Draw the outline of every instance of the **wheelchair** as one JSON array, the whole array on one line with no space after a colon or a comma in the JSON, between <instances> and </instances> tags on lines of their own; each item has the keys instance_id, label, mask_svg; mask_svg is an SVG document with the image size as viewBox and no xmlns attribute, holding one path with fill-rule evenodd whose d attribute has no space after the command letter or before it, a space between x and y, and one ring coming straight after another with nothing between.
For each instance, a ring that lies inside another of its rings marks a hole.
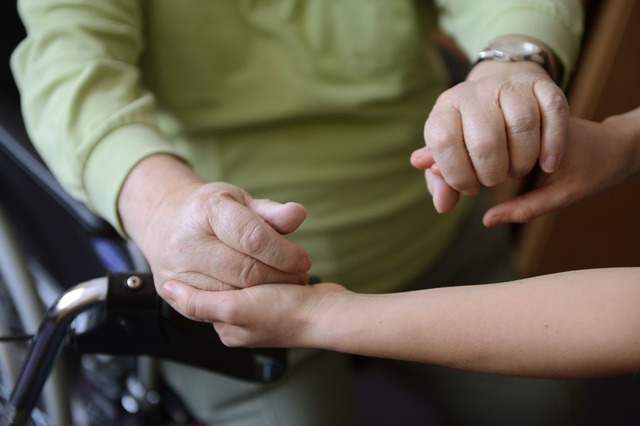
<instances>
[{"instance_id":1,"label":"wheelchair","mask_svg":"<svg viewBox=\"0 0 640 426\"><path fill-rule=\"evenodd\" d=\"M13 2L3 2L0 26L4 34L0 38L2 63L0 71L0 425L95 425L198 424L186 407L164 382L156 366L159 359L176 361L252 382L272 383L287 371L286 349L231 349L221 343L211 325L189 320L176 312L156 294L148 266L137 248L121 239L113 228L64 192L29 143L20 112L19 97L8 67L9 54L25 34Z\"/></svg>"}]
</instances>

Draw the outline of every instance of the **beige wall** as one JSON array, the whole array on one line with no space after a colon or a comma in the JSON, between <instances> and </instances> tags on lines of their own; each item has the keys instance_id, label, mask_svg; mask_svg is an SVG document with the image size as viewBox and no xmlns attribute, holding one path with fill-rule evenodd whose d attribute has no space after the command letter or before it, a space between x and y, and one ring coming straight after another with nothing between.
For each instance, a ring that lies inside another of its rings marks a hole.
<instances>
[{"instance_id":1,"label":"beige wall","mask_svg":"<svg viewBox=\"0 0 640 426\"><path fill-rule=\"evenodd\" d=\"M625 266L640 266L640 175L619 187L532 222L521 229L520 256L525 273L529 275L592 267ZM640 2L633 0L604 0L590 2L592 17L585 40L582 56L568 92L568 96L573 115L596 120L640 106Z\"/></svg>"}]
</instances>

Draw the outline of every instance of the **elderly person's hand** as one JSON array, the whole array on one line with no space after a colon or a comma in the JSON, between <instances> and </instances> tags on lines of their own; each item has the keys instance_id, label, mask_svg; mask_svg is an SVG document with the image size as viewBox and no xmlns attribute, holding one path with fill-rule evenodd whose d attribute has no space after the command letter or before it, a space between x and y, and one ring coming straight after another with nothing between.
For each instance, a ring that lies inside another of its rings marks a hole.
<instances>
[{"instance_id":1,"label":"elderly person's hand","mask_svg":"<svg viewBox=\"0 0 640 426\"><path fill-rule=\"evenodd\" d=\"M568 129L569 109L566 99L561 89L550 77L542 66L533 62L510 62L482 61L472 69L466 81L457 85L443 93L438 99L425 124L424 133L426 146L414 152L410 160L415 167L426 170L427 184L437 210L442 213L449 211L455 206L461 193L467 195L476 195L482 185L490 187L501 183L510 178L520 178L530 172L538 160L544 172L553 172L561 161ZM436 173L431 169L434 165L438 168Z\"/></svg>"},{"instance_id":2,"label":"elderly person's hand","mask_svg":"<svg viewBox=\"0 0 640 426\"><path fill-rule=\"evenodd\" d=\"M254 199L242 189L226 183L205 183L185 164L178 159L167 155L156 155L143 160L128 176L119 198L119 210L125 230L141 249L151 267L158 292L162 295L161 288L167 281L177 281L201 290L214 291L235 288L242 288L264 283L280 283L303 284L307 282L307 273L311 265L310 257L303 249L283 236L297 229L306 217L306 212L302 205L294 203L281 204L273 201ZM185 315L190 307L178 305L177 309Z\"/></svg>"}]
</instances>

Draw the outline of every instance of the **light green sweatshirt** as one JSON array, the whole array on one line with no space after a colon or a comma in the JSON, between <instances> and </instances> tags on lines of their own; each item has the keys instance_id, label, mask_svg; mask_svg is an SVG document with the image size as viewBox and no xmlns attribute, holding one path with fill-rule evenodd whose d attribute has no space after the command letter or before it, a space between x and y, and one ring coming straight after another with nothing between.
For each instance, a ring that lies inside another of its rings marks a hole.
<instances>
[{"instance_id":1,"label":"light green sweatshirt","mask_svg":"<svg viewBox=\"0 0 640 426\"><path fill-rule=\"evenodd\" d=\"M429 2L399 0L20 0L19 7L29 35L11 59L22 97L24 115L31 138L48 165L69 192L120 229L116 205L119 190L129 171L143 158L155 153L170 153L184 158L206 180L231 182L245 188L253 197L303 203L309 212L306 222L290 237L310 252L314 263L312 272L324 280L339 282L357 291L374 292L390 291L415 277L440 255L453 238L468 207L466 201L452 213L440 217L433 208L421 172L409 166L410 152L423 145L422 126L436 98L448 82L435 50L436 7ZM569 71L578 52L582 18L579 1L460 0L439 2L442 27L455 36L470 58L494 37L507 34L526 34L549 44Z\"/></svg>"}]
</instances>

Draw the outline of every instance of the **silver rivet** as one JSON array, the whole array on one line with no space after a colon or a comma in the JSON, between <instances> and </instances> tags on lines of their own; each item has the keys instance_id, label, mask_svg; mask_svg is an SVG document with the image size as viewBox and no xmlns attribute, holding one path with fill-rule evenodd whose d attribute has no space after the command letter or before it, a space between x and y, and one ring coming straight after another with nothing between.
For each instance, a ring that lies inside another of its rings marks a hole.
<instances>
[{"instance_id":1,"label":"silver rivet","mask_svg":"<svg viewBox=\"0 0 640 426\"><path fill-rule=\"evenodd\" d=\"M143 281L140 277L135 275L132 275L127 278L125 283L127 287L133 290L137 290L138 289L143 285Z\"/></svg>"}]
</instances>

